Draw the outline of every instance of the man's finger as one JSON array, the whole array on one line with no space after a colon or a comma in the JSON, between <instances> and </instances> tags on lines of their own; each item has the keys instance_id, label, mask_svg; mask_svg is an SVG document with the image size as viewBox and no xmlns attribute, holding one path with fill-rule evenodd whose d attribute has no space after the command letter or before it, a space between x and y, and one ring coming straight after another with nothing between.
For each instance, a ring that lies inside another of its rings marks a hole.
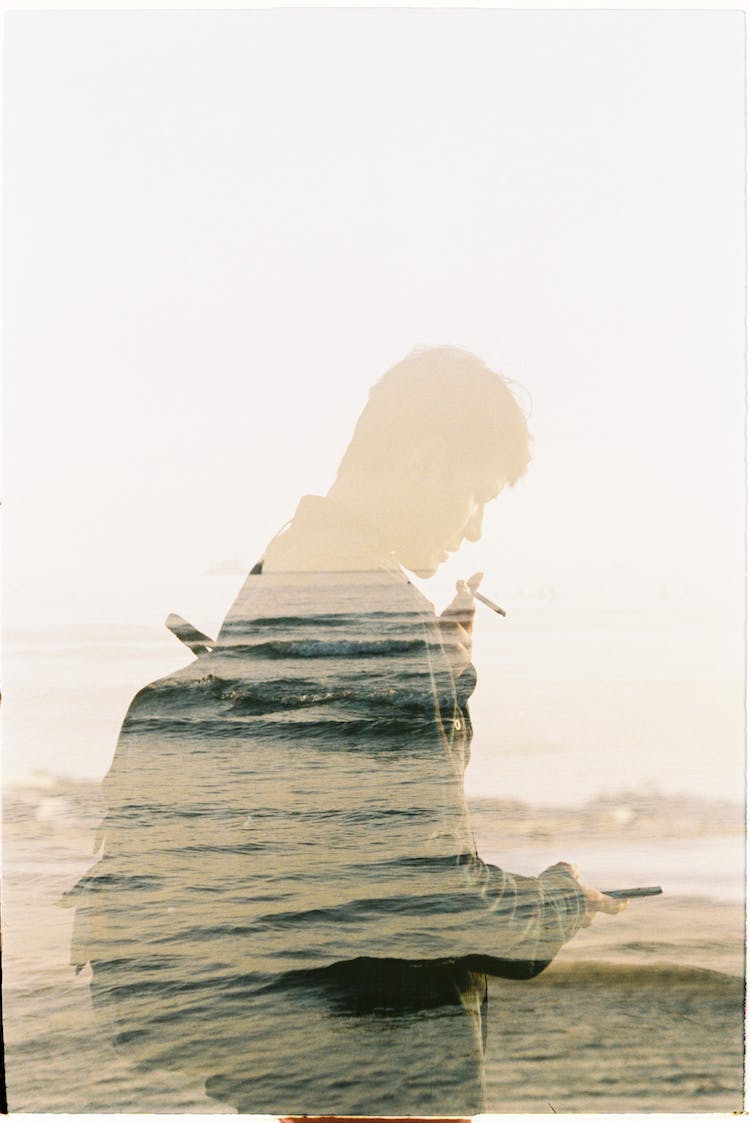
<instances>
[{"instance_id":1,"label":"man's finger","mask_svg":"<svg viewBox=\"0 0 750 1123\"><path fill-rule=\"evenodd\" d=\"M475 610L475 604L473 595L466 581L460 580L456 582L456 594L453 600L443 612L442 617L454 618L458 617L463 621L471 620Z\"/></svg>"},{"instance_id":2,"label":"man's finger","mask_svg":"<svg viewBox=\"0 0 750 1123\"><path fill-rule=\"evenodd\" d=\"M483 572L478 572L469 577L466 583L469 589L472 594L476 591L484 576Z\"/></svg>"},{"instance_id":3,"label":"man's finger","mask_svg":"<svg viewBox=\"0 0 750 1123\"><path fill-rule=\"evenodd\" d=\"M454 599L454 603L460 600L469 603L469 601L473 604L473 593L467 581L460 579L456 581L456 596Z\"/></svg>"},{"instance_id":4,"label":"man's finger","mask_svg":"<svg viewBox=\"0 0 750 1123\"><path fill-rule=\"evenodd\" d=\"M601 894L601 902L599 906L599 910L608 914L613 915L620 913L629 903L627 899L617 899L610 897L605 894Z\"/></svg>"},{"instance_id":5,"label":"man's finger","mask_svg":"<svg viewBox=\"0 0 750 1123\"><path fill-rule=\"evenodd\" d=\"M593 912L601 912L611 915L615 915L621 912L627 906L628 902L626 899L616 899L608 896L598 890L586 887L585 892L588 907Z\"/></svg>"}]
</instances>

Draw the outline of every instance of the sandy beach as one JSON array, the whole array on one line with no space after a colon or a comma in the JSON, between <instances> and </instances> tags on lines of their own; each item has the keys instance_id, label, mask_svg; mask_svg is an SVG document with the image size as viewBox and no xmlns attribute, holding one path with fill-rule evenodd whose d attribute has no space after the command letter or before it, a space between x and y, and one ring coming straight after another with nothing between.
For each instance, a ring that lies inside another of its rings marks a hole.
<instances>
[{"instance_id":1,"label":"sandy beach","mask_svg":"<svg viewBox=\"0 0 750 1123\"><path fill-rule=\"evenodd\" d=\"M692 893L668 891L661 897L632 902L620 918L600 917L565 947L553 965L532 983L491 979L487 1068L488 1110L496 1112L712 1112L742 1110L743 905L741 880L732 893L711 891L710 871L697 869ZM232 1112L207 1096L199 1079L192 1084L170 1072L138 1072L127 1058L117 1054L93 1016L86 968L76 979L68 961L72 912L56 904L62 894L91 864L92 831L100 814L97 785L42 776L6 791L3 908L3 991L9 1107L17 1112ZM743 852L739 809L709 805L681 806L693 825L693 838L686 837L678 806L668 823L659 807L646 808L631 799L611 806L555 812L489 800L473 805L473 818L480 851L487 858L542 868L550 854L604 866L619 854L618 871L640 868L646 860L658 872L661 850L684 851L686 871L697 836L704 850L736 857Z\"/></svg>"}]
</instances>

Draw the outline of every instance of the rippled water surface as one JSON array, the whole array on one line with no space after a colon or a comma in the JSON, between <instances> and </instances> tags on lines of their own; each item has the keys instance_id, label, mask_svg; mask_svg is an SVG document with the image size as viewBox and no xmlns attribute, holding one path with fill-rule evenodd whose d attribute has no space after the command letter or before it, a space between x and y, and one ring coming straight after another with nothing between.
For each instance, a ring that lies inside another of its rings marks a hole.
<instances>
[{"instance_id":1,"label":"rippled water surface","mask_svg":"<svg viewBox=\"0 0 750 1123\"><path fill-rule=\"evenodd\" d=\"M695 744L715 714L727 745L736 732L736 713L722 701L733 680L718 633L704 655L689 767L678 772L671 792L628 776L621 746L635 727L615 723L609 745L612 768L595 748L596 727L605 723L615 677L593 699L579 745L559 743L574 721L570 706L532 714L531 673L546 626L537 618L514 651L496 656L489 669L516 666L518 706L505 717L515 679L503 673L501 694L479 697L472 716L482 724L469 773L470 823L452 817L453 787L463 768L461 718L444 719L452 684L437 671L425 691L424 637L416 643L400 612L374 606L368 617L322 613L318 604L301 633L296 612L238 634L204 674L199 663L167 677L138 706L103 795L93 780L54 778L54 769L5 784L3 910L4 1013L10 1110L44 1112L347 1110L353 1113L464 1113L467 1104L452 1097L473 1046L471 1021L448 1005L400 1011L367 995L310 980L279 989L272 962L281 955L286 970L299 971L352 955L445 956L452 947L504 956L501 934L490 948L485 916L455 902L454 860L472 834L484 859L524 877L562 859L578 863L585 881L607 888L658 882L665 892L580 931L537 979L490 978L486 1044L486 1108L497 1112L604 1111L727 1111L741 1108L744 854L742 811L721 785L704 792ZM118 651L111 635L57 637L65 663L39 690L79 698L82 740L93 737L124 666L140 666L133 633L124 629ZM106 925L94 934L111 959L148 965L137 973L74 971L70 958L77 899L58 902L93 866L92 841L106 804L110 809ZM636 682L624 672L632 628L610 666L622 691L640 705L640 720L677 760L686 712L669 733L646 681L654 665ZM456 773L435 767L429 746L436 715L430 696L439 698ZM572 682L547 626L546 685L552 699ZM48 634L18 642L32 671L55 646ZM585 628L572 640L591 682L596 678ZM660 634L675 659L664 692L677 691L679 643ZM96 667L93 693L81 684L82 661ZM637 772L648 755L646 738L632 750ZM401 753L405 736L412 750L408 768ZM426 871L439 889L424 895ZM60 735L76 736L72 717ZM398 983L419 990L419 978Z\"/></svg>"}]
</instances>

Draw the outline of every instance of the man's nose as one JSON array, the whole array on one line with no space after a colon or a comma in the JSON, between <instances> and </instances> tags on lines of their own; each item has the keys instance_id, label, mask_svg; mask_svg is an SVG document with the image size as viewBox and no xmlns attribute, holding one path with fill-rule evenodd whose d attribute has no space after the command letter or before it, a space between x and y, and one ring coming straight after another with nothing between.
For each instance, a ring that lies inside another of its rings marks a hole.
<instances>
[{"instance_id":1,"label":"man's nose","mask_svg":"<svg viewBox=\"0 0 750 1123\"><path fill-rule=\"evenodd\" d=\"M484 510L484 506L480 505L476 510L467 523L464 530L464 538L468 541L476 542L481 538Z\"/></svg>"}]
</instances>

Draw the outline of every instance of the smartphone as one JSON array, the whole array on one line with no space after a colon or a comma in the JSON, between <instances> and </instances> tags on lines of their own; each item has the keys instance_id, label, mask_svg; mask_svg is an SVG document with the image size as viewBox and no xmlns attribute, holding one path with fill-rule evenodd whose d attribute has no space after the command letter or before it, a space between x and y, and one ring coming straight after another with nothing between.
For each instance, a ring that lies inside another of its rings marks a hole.
<instances>
[{"instance_id":1,"label":"smartphone","mask_svg":"<svg viewBox=\"0 0 750 1123\"><path fill-rule=\"evenodd\" d=\"M610 890L602 890L603 893L617 899L627 899L658 895L663 892L661 885L635 888Z\"/></svg>"}]
</instances>

